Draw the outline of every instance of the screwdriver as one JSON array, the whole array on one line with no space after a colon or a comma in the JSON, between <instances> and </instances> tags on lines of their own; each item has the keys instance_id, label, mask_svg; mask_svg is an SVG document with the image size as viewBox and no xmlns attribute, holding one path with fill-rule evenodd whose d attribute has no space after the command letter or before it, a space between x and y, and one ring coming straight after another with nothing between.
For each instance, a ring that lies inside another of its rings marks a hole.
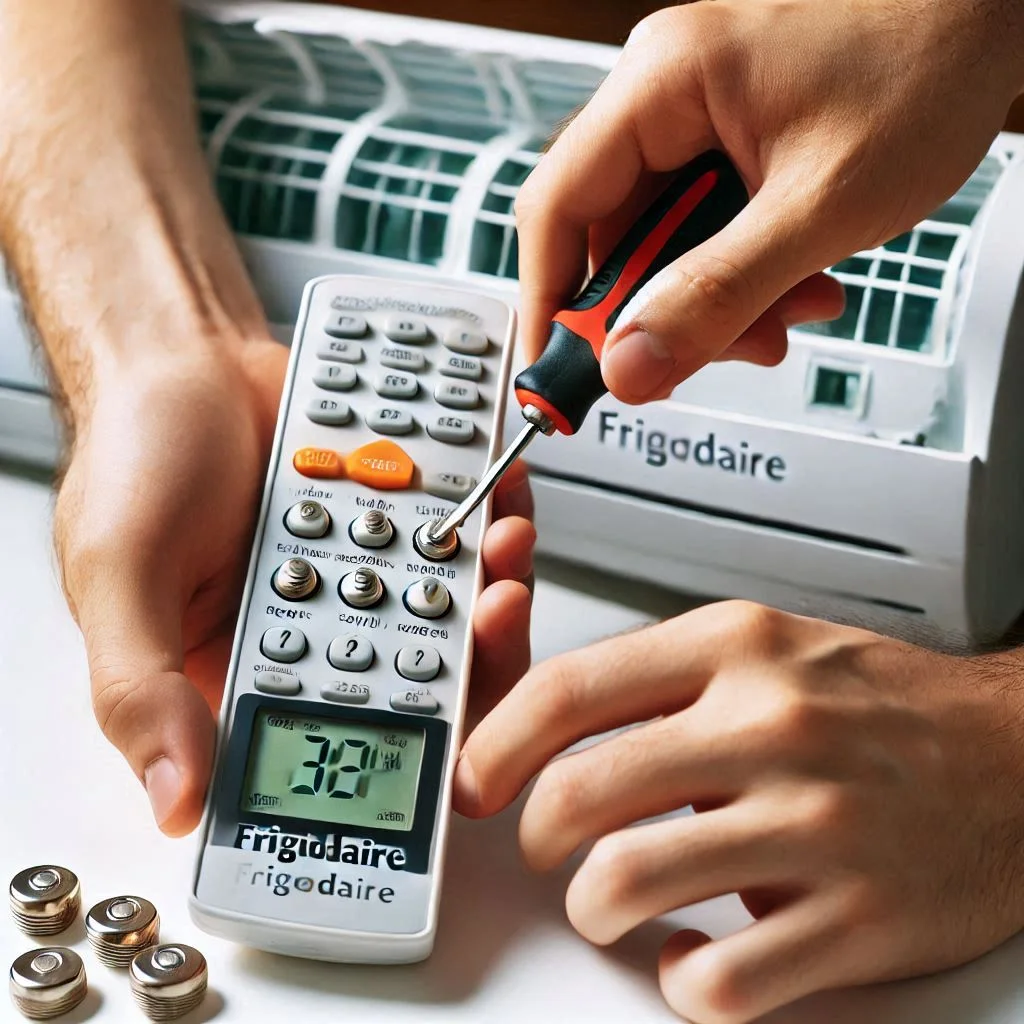
<instances>
[{"instance_id":1,"label":"screwdriver","mask_svg":"<svg viewBox=\"0 0 1024 1024\"><path fill-rule=\"evenodd\" d=\"M518 375L513 386L527 424L466 498L447 515L425 524L426 542L440 547L485 499L538 433L571 435L578 432L592 406L607 392L599 361L605 340L628 301L652 278L671 263L724 228L745 207L749 196L741 178L724 153L711 149L687 164L633 225L572 303L553 317L547 345L538 360Z\"/></svg>"}]
</instances>

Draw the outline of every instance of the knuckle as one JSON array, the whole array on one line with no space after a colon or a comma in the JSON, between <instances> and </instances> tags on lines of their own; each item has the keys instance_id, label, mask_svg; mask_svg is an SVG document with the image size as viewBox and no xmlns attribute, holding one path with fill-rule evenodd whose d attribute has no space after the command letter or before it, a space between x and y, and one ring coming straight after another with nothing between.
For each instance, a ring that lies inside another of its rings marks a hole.
<instances>
[{"instance_id":1,"label":"knuckle","mask_svg":"<svg viewBox=\"0 0 1024 1024\"><path fill-rule=\"evenodd\" d=\"M586 860L586 874L597 891L602 893L605 900L610 903L624 902L634 895L641 886L644 873L644 860L626 833L617 833L601 837L593 846Z\"/></svg>"},{"instance_id":2,"label":"knuckle","mask_svg":"<svg viewBox=\"0 0 1024 1024\"><path fill-rule=\"evenodd\" d=\"M130 716L137 694L137 687L131 679L119 674L105 675L102 671L98 673L94 672L93 709L96 720L102 732L108 740L117 744L117 739L123 732L121 726L126 716Z\"/></svg>"},{"instance_id":3,"label":"knuckle","mask_svg":"<svg viewBox=\"0 0 1024 1024\"><path fill-rule=\"evenodd\" d=\"M847 787L839 784L820 784L808 790L802 797L797 815L799 830L820 844L829 843L829 838L848 836L855 827L858 816L856 803Z\"/></svg>"},{"instance_id":4,"label":"knuckle","mask_svg":"<svg viewBox=\"0 0 1024 1024\"><path fill-rule=\"evenodd\" d=\"M532 797L532 802L543 811L544 817L552 821L564 824L576 818L586 790L585 783L575 766L571 757L564 757L549 764L538 777Z\"/></svg>"},{"instance_id":5,"label":"knuckle","mask_svg":"<svg viewBox=\"0 0 1024 1024\"><path fill-rule=\"evenodd\" d=\"M567 916L574 929L588 941L602 945L613 942L621 935L624 911L628 917L628 908L634 903L644 875L642 860L622 833L603 837L596 842L568 888L565 903Z\"/></svg>"},{"instance_id":6,"label":"knuckle","mask_svg":"<svg viewBox=\"0 0 1024 1024\"><path fill-rule=\"evenodd\" d=\"M712 944L696 951L690 955L687 967L691 983L686 986L688 997L686 1011L702 1024L732 1024L746 1019L751 999L745 989L741 975L734 963L725 957Z\"/></svg>"},{"instance_id":7,"label":"knuckle","mask_svg":"<svg viewBox=\"0 0 1024 1024\"><path fill-rule=\"evenodd\" d=\"M695 303L695 314L713 325L731 323L736 317L737 310L750 308L756 294L752 284L744 271L736 265L720 257L706 255L688 259L675 271L680 278L678 292L687 295L690 301Z\"/></svg>"},{"instance_id":8,"label":"knuckle","mask_svg":"<svg viewBox=\"0 0 1024 1024\"><path fill-rule=\"evenodd\" d=\"M723 629L728 636L741 641L746 645L767 646L777 639L782 630L785 620L784 614L773 608L750 601L736 600L725 602L721 608Z\"/></svg>"}]
</instances>

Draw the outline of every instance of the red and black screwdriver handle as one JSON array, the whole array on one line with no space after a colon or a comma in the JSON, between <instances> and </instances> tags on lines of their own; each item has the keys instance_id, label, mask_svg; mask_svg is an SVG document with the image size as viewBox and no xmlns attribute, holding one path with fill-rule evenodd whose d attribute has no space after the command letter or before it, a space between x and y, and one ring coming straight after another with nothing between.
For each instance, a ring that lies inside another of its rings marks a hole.
<instances>
[{"instance_id":1,"label":"red and black screwdriver handle","mask_svg":"<svg viewBox=\"0 0 1024 1024\"><path fill-rule=\"evenodd\" d=\"M710 150L690 162L634 224L571 305L553 317L548 343L539 359L517 376L514 387L521 406L531 405L547 416L561 434L577 433L592 406L607 392L601 373L600 356L607 335L622 310L644 284L671 263L724 228L745 206L749 198L742 179L724 154Z\"/></svg>"}]
</instances>

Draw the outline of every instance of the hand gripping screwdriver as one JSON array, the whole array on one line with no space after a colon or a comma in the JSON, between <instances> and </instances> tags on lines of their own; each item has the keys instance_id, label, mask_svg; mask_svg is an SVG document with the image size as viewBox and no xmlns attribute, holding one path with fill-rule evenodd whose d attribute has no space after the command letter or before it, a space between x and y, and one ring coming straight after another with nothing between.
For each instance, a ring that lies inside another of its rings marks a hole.
<instances>
[{"instance_id":1,"label":"hand gripping screwdriver","mask_svg":"<svg viewBox=\"0 0 1024 1024\"><path fill-rule=\"evenodd\" d=\"M606 336L627 304L649 280L671 263L724 228L745 206L749 198L742 179L724 154L714 150L706 152L689 163L632 226L573 302L552 319L547 346L538 360L518 375L513 386L527 424L467 497L453 511L425 526L429 541L442 543L486 498L504 474L538 433L572 435L579 430L592 406L607 392L599 362Z\"/></svg>"}]
</instances>

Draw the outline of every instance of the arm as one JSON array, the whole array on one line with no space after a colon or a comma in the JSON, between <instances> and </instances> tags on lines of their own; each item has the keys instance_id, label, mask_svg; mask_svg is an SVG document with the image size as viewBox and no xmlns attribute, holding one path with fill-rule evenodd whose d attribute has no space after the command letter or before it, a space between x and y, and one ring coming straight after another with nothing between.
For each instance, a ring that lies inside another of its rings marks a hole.
<instances>
[{"instance_id":1,"label":"arm","mask_svg":"<svg viewBox=\"0 0 1024 1024\"><path fill-rule=\"evenodd\" d=\"M288 350L273 341L211 187L193 119L186 61L177 9L172 0L58 0L41 6L25 0L0 0L0 104L5 112L0 141L0 238L34 321L68 428L68 446L55 515L55 540L68 602L84 635L97 720L146 787L158 825L170 835L187 834L198 822L214 749L214 715L219 704L256 509L274 430ZM476 668L499 679L518 676L527 665L531 534L529 488L520 472L504 491L505 519L489 533L483 557L490 588L478 604Z\"/></svg>"}]
</instances>

